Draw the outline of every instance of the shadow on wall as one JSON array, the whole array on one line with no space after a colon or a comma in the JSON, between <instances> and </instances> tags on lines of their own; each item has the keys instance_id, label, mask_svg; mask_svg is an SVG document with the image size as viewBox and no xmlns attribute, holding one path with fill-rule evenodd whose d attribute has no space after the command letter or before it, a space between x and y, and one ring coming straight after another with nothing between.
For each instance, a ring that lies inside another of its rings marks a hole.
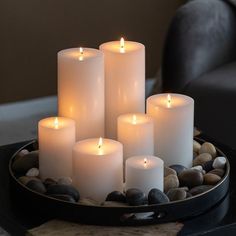
<instances>
[{"instance_id":1,"label":"shadow on wall","mask_svg":"<svg viewBox=\"0 0 236 236\"><path fill-rule=\"evenodd\" d=\"M113 0L102 0L98 1L90 0L52 0L48 1L34 0L26 0L22 1L14 0L7 0L0 3L1 14L0 27L1 31L0 44L1 55L0 60L0 78L1 82L0 91L0 103L54 94L56 93L56 79L57 75L56 62L57 59L56 54L61 49L80 46L97 48L102 42L119 39L122 36L129 40L139 41L145 44L147 57L147 76L150 77L154 75L160 63L161 49L167 27L170 20L176 9L184 0L174 0L170 1L162 0L121 0L117 1Z\"/></svg>"}]
</instances>

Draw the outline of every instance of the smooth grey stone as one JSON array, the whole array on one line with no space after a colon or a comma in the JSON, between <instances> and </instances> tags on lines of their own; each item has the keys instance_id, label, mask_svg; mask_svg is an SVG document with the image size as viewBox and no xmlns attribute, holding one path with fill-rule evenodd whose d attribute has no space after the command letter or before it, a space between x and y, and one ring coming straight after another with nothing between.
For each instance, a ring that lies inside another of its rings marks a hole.
<instances>
[{"instance_id":1,"label":"smooth grey stone","mask_svg":"<svg viewBox=\"0 0 236 236\"><path fill-rule=\"evenodd\" d=\"M177 175L176 171L173 169L165 166L164 169L164 177L165 177L172 174Z\"/></svg>"},{"instance_id":2,"label":"smooth grey stone","mask_svg":"<svg viewBox=\"0 0 236 236\"><path fill-rule=\"evenodd\" d=\"M77 189L71 185L57 184L52 184L54 185L50 185L47 187L47 191L46 193L47 195L56 194L62 194L69 195L74 198L77 203L78 199L79 201L80 195Z\"/></svg>"},{"instance_id":3,"label":"smooth grey stone","mask_svg":"<svg viewBox=\"0 0 236 236\"><path fill-rule=\"evenodd\" d=\"M173 174L166 176L164 179L164 192L166 193L169 189L174 188L180 187L179 186L179 180L177 176L175 175L171 175Z\"/></svg>"},{"instance_id":4,"label":"smooth grey stone","mask_svg":"<svg viewBox=\"0 0 236 236\"><path fill-rule=\"evenodd\" d=\"M224 169L214 169L209 172L210 173L215 174L221 177L222 179L223 175L224 177L225 171Z\"/></svg>"},{"instance_id":5,"label":"smooth grey stone","mask_svg":"<svg viewBox=\"0 0 236 236\"><path fill-rule=\"evenodd\" d=\"M216 157L213 163L213 168L216 169L223 169L225 167L226 163L226 158L222 156L218 156L220 157Z\"/></svg>"},{"instance_id":6,"label":"smooth grey stone","mask_svg":"<svg viewBox=\"0 0 236 236\"><path fill-rule=\"evenodd\" d=\"M38 168L39 164L38 151L32 151L25 155L21 156L14 161L12 167L13 171L17 173L18 174L24 174L30 169L36 167L34 168Z\"/></svg>"},{"instance_id":7,"label":"smooth grey stone","mask_svg":"<svg viewBox=\"0 0 236 236\"><path fill-rule=\"evenodd\" d=\"M180 183L181 186L186 186L190 188L200 185L203 183L203 175L200 171L193 169L189 169L184 171L178 176Z\"/></svg>"},{"instance_id":8,"label":"smooth grey stone","mask_svg":"<svg viewBox=\"0 0 236 236\"><path fill-rule=\"evenodd\" d=\"M31 180L25 185L32 190L36 191L36 192L44 194L46 191L46 189L43 183L39 180L33 180L35 179Z\"/></svg>"},{"instance_id":9,"label":"smooth grey stone","mask_svg":"<svg viewBox=\"0 0 236 236\"><path fill-rule=\"evenodd\" d=\"M79 204L91 206L97 206L101 204L97 201L93 199L87 198L81 198L78 203Z\"/></svg>"},{"instance_id":10,"label":"smooth grey stone","mask_svg":"<svg viewBox=\"0 0 236 236\"><path fill-rule=\"evenodd\" d=\"M149 205L154 204L158 204L165 203L169 202L169 199L167 195L158 189L154 188L155 189L151 189L149 192L148 197L148 201Z\"/></svg>"},{"instance_id":11,"label":"smooth grey stone","mask_svg":"<svg viewBox=\"0 0 236 236\"><path fill-rule=\"evenodd\" d=\"M169 168L174 169L176 172L178 176L182 171L183 171L187 169L186 167L182 165L176 164L177 165L173 165L169 166Z\"/></svg>"},{"instance_id":12,"label":"smooth grey stone","mask_svg":"<svg viewBox=\"0 0 236 236\"><path fill-rule=\"evenodd\" d=\"M207 142L206 142L202 144L200 149L199 150L199 154L205 153L209 153L214 159L216 157L217 153L215 146L211 143Z\"/></svg>"},{"instance_id":13,"label":"smooth grey stone","mask_svg":"<svg viewBox=\"0 0 236 236\"><path fill-rule=\"evenodd\" d=\"M207 172L211 171L213 168L213 162L215 161L211 160L209 161L208 161L202 164L202 168Z\"/></svg>"},{"instance_id":14,"label":"smooth grey stone","mask_svg":"<svg viewBox=\"0 0 236 236\"><path fill-rule=\"evenodd\" d=\"M140 190L135 188L131 188L126 191L126 200L129 205L133 206L144 205L146 202L146 198L145 193Z\"/></svg>"},{"instance_id":15,"label":"smooth grey stone","mask_svg":"<svg viewBox=\"0 0 236 236\"><path fill-rule=\"evenodd\" d=\"M72 179L69 177L62 177L58 179L57 183L59 184L72 185Z\"/></svg>"},{"instance_id":16,"label":"smooth grey stone","mask_svg":"<svg viewBox=\"0 0 236 236\"><path fill-rule=\"evenodd\" d=\"M101 205L101 206L110 207L126 207L129 205L127 203L114 201L104 201L106 202L102 202Z\"/></svg>"},{"instance_id":17,"label":"smooth grey stone","mask_svg":"<svg viewBox=\"0 0 236 236\"><path fill-rule=\"evenodd\" d=\"M32 177L36 177L39 176L39 169L37 168L32 168L28 170L26 174L26 176Z\"/></svg>"},{"instance_id":18,"label":"smooth grey stone","mask_svg":"<svg viewBox=\"0 0 236 236\"><path fill-rule=\"evenodd\" d=\"M170 189L167 193L167 195L170 201L174 201L183 200L186 198L187 194L185 190L181 188L176 188L174 189Z\"/></svg>"},{"instance_id":19,"label":"smooth grey stone","mask_svg":"<svg viewBox=\"0 0 236 236\"><path fill-rule=\"evenodd\" d=\"M30 180L34 180L42 182L41 181L41 180L35 177L23 176L19 177L18 179L22 184L26 185Z\"/></svg>"},{"instance_id":20,"label":"smooth grey stone","mask_svg":"<svg viewBox=\"0 0 236 236\"><path fill-rule=\"evenodd\" d=\"M57 184L57 181L51 178L48 178L43 181L45 182L43 182L46 187L47 189L48 187L48 186Z\"/></svg>"},{"instance_id":21,"label":"smooth grey stone","mask_svg":"<svg viewBox=\"0 0 236 236\"><path fill-rule=\"evenodd\" d=\"M198 194L200 194L209 190L214 186L211 185L199 185L201 186L197 186L191 189L189 192L194 196Z\"/></svg>"},{"instance_id":22,"label":"smooth grey stone","mask_svg":"<svg viewBox=\"0 0 236 236\"><path fill-rule=\"evenodd\" d=\"M215 174L209 173L208 173L204 175L204 184L207 185L216 185L221 179L221 177Z\"/></svg>"},{"instance_id":23,"label":"smooth grey stone","mask_svg":"<svg viewBox=\"0 0 236 236\"><path fill-rule=\"evenodd\" d=\"M206 162L212 160L212 156L208 153L201 153L203 154L199 154L196 158L194 158L193 162L193 166L202 165Z\"/></svg>"},{"instance_id":24,"label":"smooth grey stone","mask_svg":"<svg viewBox=\"0 0 236 236\"><path fill-rule=\"evenodd\" d=\"M74 198L72 196L64 194L49 194L51 195L47 195L49 196L53 198L54 198L65 201L69 202L74 203L76 202Z\"/></svg>"},{"instance_id":25,"label":"smooth grey stone","mask_svg":"<svg viewBox=\"0 0 236 236\"><path fill-rule=\"evenodd\" d=\"M122 203L126 202L126 198L124 194L119 191L114 191L110 193L107 195L107 196L105 201L109 201L124 202Z\"/></svg>"}]
</instances>

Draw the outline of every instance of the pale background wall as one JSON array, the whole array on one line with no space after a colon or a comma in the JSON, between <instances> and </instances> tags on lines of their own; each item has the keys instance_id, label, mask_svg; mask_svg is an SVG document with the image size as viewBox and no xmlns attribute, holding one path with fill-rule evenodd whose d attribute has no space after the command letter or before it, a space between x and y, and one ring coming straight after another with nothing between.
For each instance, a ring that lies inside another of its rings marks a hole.
<instances>
[{"instance_id":1,"label":"pale background wall","mask_svg":"<svg viewBox=\"0 0 236 236\"><path fill-rule=\"evenodd\" d=\"M100 43L111 40L115 40L123 36L127 39L141 42L145 44L146 48L146 65L147 77L152 77L156 72L160 64L161 51L168 24L176 9L185 0L70 0L2 0L0 3L0 103L8 102L56 94L56 78L57 74L56 63L56 54L59 50L70 47L82 46L91 47L98 47Z\"/></svg>"}]
</instances>

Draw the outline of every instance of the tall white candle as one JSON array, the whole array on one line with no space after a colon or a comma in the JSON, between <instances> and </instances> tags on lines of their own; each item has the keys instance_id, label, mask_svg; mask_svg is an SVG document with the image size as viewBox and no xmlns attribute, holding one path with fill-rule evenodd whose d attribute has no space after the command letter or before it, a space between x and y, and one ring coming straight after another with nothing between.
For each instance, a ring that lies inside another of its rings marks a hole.
<instances>
[{"instance_id":1,"label":"tall white candle","mask_svg":"<svg viewBox=\"0 0 236 236\"><path fill-rule=\"evenodd\" d=\"M73 150L73 182L79 190L81 197L88 197L94 199L98 201L104 201L108 193L109 193L115 190L119 191L123 191L123 149L122 144L116 141L108 139L103 139L89 139L81 141L76 143Z\"/></svg>"},{"instance_id":2,"label":"tall white candle","mask_svg":"<svg viewBox=\"0 0 236 236\"><path fill-rule=\"evenodd\" d=\"M180 164L188 167L192 167L193 149L192 143L193 141L194 101L194 100L187 96L179 94L160 94L151 96L147 100L147 113L154 118L155 122L154 126L155 126L154 138L155 146L155 154L161 158L162 158L167 166L175 164Z\"/></svg>"},{"instance_id":3,"label":"tall white candle","mask_svg":"<svg viewBox=\"0 0 236 236\"><path fill-rule=\"evenodd\" d=\"M130 114L125 114L118 117L118 141L122 143L123 144L124 154L124 161L129 157L139 155L154 155L154 126L153 119L147 115L146 114L136 113L128 113Z\"/></svg>"},{"instance_id":4,"label":"tall white candle","mask_svg":"<svg viewBox=\"0 0 236 236\"><path fill-rule=\"evenodd\" d=\"M162 191L163 191L163 183L164 169L163 162L160 158L153 156L149 156L143 155L145 156L136 156L128 158L126 162L126 180L125 187L127 191L130 188L137 188L141 190L147 195L152 188L156 188Z\"/></svg>"},{"instance_id":5,"label":"tall white candle","mask_svg":"<svg viewBox=\"0 0 236 236\"><path fill-rule=\"evenodd\" d=\"M38 130L39 152L39 164L40 176L42 179L51 178L57 179L61 177L72 177L72 149L75 143L75 122L71 119L60 117L52 117L41 120L38 125Z\"/></svg>"},{"instance_id":6,"label":"tall white candle","mask_svg":"<svg viewBox=\"0 0 236 236\"><path fill-rule=\"evenodd\" d=\"M104 87L104 60L103 53L99 50L88 48L72 48L70 49L63 50L58 53L58 107L60 116L68 117L75 120L76 124L76 139L80 140L88 138L104 136Z\"/></svg>"},{"instance_id":7,"label":"tall white candle","mask_svg":"<svg viewBox=\"0 0 236 236\"><path fill-rule=\"evenodd\" d=\"M100 50L104 51L105 65L105 129L106 137L114 139L118 138L117 137L117 119L119 115L131 112L133 113L137 112L144 113L145 109L145 49L144 45L136 42L128 41L120 40L122 41L114 41L106 43L100 45Z\"/></svg>"}]
</instances>

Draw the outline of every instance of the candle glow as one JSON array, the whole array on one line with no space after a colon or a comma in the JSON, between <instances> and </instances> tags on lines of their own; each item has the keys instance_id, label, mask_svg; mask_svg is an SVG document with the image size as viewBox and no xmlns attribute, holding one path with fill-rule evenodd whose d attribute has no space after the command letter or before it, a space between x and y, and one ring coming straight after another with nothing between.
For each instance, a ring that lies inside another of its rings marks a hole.
<instances>
[{"instance_id":1,"label":"candle glow","mask_svg":"<svg viewBox=\"0 0 236 236\"><path fill-rule=\"evenodd\" d=\"M169 93L167 96L167 107L170 108L171 106L171 95Z\"/></svg>"},{"instance_id":2,"label":"candle glow","mask_svg":"<svg viewBox=\"0 0 236 236\"><path fill-rule=\"evenodd\" d=\"M132 120L132 122L134 125L137 124L137 116L135 115L133 115Z\"/></svg>"},{"instance_id":3,"label":"candle glow","mask_svg":"<svg viewBox=\"0 0 236 236\"><path fill-rule=\"evenodd\" d=\"M57 129L59 128L59 124L58 117L56 117L54 121L54 128Z\"/></svg>"},{"instance_id":4,"label":"candle glow","mask_svg":"<svg viewBox=\"0 0 236 236\"><path fill-rule=\"evenodd\" d=\"M80 47L79 50L79 61L82 61L83 59L83 57L84 51L82 47Z\"/></svg>"},{"instance_id":5,"label":"candle glow","mask_svg":"<svg viewBox=\"0 0 236 236\"><path fill-rule=\"evenodd\" d=\"M125 42L123 37L121 37L120 42L120 53L125 53Z\"/></svg>"}]
</instances>

